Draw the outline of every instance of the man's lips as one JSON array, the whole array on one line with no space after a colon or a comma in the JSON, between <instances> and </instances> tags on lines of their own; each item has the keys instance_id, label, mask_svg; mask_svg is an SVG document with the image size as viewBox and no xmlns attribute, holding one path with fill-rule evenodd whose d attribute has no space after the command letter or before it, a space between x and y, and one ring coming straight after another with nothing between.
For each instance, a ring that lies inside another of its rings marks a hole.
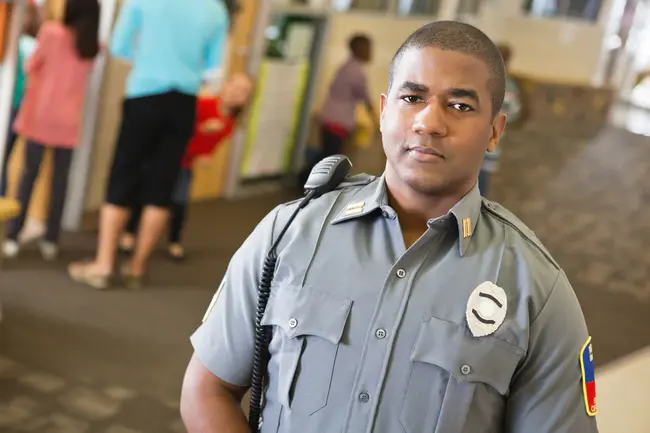
<instances>
[{"instance_id":1,"label":"man's lips","mask_svg":"<svg viewBox=\"0 0 650 433\"><path fill-rule=\"evenodd\" d=\"M444 155L436 149L430 147L422 146L412 146L408 148L408 153L412 155L420 158L429 159L444 159Z\"/></svg>"}]
</instances>

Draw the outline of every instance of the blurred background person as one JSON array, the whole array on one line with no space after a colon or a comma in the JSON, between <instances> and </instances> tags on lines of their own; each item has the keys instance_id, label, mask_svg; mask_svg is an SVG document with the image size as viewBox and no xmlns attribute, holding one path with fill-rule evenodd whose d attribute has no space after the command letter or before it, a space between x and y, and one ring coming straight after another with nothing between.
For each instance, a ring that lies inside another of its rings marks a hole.
<instances>
[{"instance_id":1,"label":"blurred background person","mask_svg":"<svg viewBox=\"0 0 650 433\"><path fill-rule=\"evenodd\" d=\"M6 240L3 246L4 256L15 257L19 251L18 237L24 225L33 188L38 175L45 150L52 148L54 165L51 186L51 196L45 234L39 248L44 259L53 261L57 256L61 222L66 195L70 167L74 149L78 143L88 76L92 69L95 57L99 51L98 32L100 9L98 0L68 0L62 23L50 21L45 22L39 32L35 51L26 63L25 68L28 79L25 96L16 119L15 132L25 137L25 161L17 197L21 207L20 215L9 223Z\"/></svg>"},{"instance_id":2,"label":"blurred background person","mask_svg":"<svg viewBox=\"0 0 650 433\"><path fill-rule=\"evenodd\" d=\"M232 135L237 120L250 99L253 88L253 80L245 74L236 74L224 86L218 96L202 96L198 98L197 107L197 117L194 135L189 144L182 162L182 167L176 182L172 197L171 214L167 252L170 258L174 260L183 260L185 256L185 250L182 241L182 233L185 225L188 203L191 190L194 166L199 165L206 165L210 163L213 155L219 145ZM138 205L133 208L127 228L120 241L120 248L123 253L131 254L136 244L136 236L140 223L142 206Z\"/></svg>"},{"instance_id":3,"label":"blurred background person","mask_svg":"<svg viewBox=\"0 0 650 433\"><path fill-rule=\"evenodd\" d=\"M68 270L70 277L77 282L99 289L107 288L114 270L119 239L128 221L131 209L142 201L144 208L135 251L129 262L121 266L121 274L127 285L135 288L144 274L151 253L168 221L172 194L186 147L194 131L197 97L205 72L217 69L221 64L228 33L228 11L223 2L214 0L125 0L114 29L110 47L113 55L131 62L132 66L127 82L121 127L108 182L105 202L101 209L98 243L94 259L70 264ZM146 177L142 167L148 168Z\"/></svg>"},{"instance_id":4,"label":"blurred background person","mask_svg":"<svg viewBox=\"0 0 650 433\"><path fill-rule=\"evenodd\" d=\"M521 119L522 106L520 89L516 81L508 75L506 77L506 90L503 104L501 112L507 114L507 125L511 127L519 123ZM499 145L491 152L486 152L484 160L479 176L479 190L484 197L488 197L490 185L491 176L498 171L501 145L505 132L501 137ZM506 68L506 72L508 71L512 50L509 45L502 44L498 46L504 61Z\"/></svg>"},{"instance_id":5,"label":"blurred background person","mask_svg":"<svg viewBox=\"0 0 650 433\"><path fill-rule=\"evenodd\" d=\"M35 48L37 35L43 20L42 9L32 0L27 3L26 15L22 33L19 39L18 47L16 76L6 144L2 163L3 165L2 174L0 178L0 196L5 196L7 191L7 172L9 159L13 150L17 137L14 128L14 123L24 96L26 84L25 63Z\"/></svg>"},{"instance_id":6,"label":"blurred background person","mask_svg":"<svg viewBox=\"0 0 650 433\"><path fill-rule=\"evenodd\" d=\"M356 128L356 108L359 103L363 103L367 109L373 122L378 122L378 118L369 96L367 75L364 67L372 58L372 41L368 36L361 34L356 34L349 41L350 57L338 70L330 86L327 98L323 106L318 120L320 127L320 147L315 154L307 156L307 166L299 175L299 187L303 186L316 163L329 156L341 153L344 145Z\"/></svg>"}]
</instances>

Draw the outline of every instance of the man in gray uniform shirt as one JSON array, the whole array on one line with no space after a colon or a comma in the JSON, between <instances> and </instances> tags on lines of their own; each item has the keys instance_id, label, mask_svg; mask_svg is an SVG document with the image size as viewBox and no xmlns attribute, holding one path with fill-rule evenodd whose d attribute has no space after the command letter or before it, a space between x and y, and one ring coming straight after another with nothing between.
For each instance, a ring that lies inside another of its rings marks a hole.
<instances>
[{"instance_id":1,"label":"man in gray uniform shirt","mask_svg":"<svg viewBox=\"0 0 650 433\"><path fill-rule=\"evenodd\" d=\"M592 347L580 306L564 272L525 225L503 207L480 197L476 184L484 153L495 149L507 119L499 113L504 95L504 65L496 46L478 29L458 22L434 22L415 31L396 53L390 69L388 92L381 96L381 131L387 163L383 177L358 176L309 204L299 215L280 244L272 294L262 323L273 328L262 433L592 433L597 431ZM264 219L236 253L200 327L191 338L195 351L184 380L181 413L190 433L242 433L250 431L239 403L250 384L254 349L254 324L258 283L266 253L298 203L279 205Z\"/></svg>"}]
</instances>

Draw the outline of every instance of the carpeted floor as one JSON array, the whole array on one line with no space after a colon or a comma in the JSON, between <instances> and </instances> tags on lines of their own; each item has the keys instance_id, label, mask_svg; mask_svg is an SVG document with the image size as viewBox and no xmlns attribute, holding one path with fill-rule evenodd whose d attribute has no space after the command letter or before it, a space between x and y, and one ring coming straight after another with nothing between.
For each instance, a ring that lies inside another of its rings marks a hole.
<instances>
[{"instance_id":1,"label":"carpeted floor","mask_svg":"<svg viewBox=\"0 0 650 433\"><path fill-rule=\"evenodd\" d=\"M130 433L145 432L159 433L183 431L178 419L178 390L191 349L186 338L198 324L231 255L259 219L276 204L291 197L289 193L230 202L222 201L195 204L192 208L187 239L189 259L185 264L170 263L160 254L155 256L147 290L136 292L116 290L103 293L91 291L70 282L64 272L68 261L90 255L94 242L94 233L69 234L64 241L65 251L59 263L43 265L34 250L27 250L16 262L8 262L0 275L0 295L7 315L0 327L0 432ZM600 366L650 344L650 291L648 280L650 255L645 248L650 238L650 139L610 127L595 135L548 126L510 132L503 146L502 168L494 180L494 198L507 206L535 230L567 272L580 299L593 336L596 361ZM370 159L362 159L357 167L377 171L382 160L375 151ZM365 158L365 150L352 158Z\"/></svg>"}]
</instances>

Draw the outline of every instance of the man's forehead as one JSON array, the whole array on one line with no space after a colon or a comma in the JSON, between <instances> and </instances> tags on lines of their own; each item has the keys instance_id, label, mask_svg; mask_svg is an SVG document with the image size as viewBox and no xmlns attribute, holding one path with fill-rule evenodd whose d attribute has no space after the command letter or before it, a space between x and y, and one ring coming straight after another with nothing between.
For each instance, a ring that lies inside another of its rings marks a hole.
<instances>
[{"instance_id":1,"label":"man's forehead","mask_svg":"<svg viewBox=\"0 0 650 433\"><path fill-rule=\"evenodd\" d=\"M401 82L407 81L416 82L429 86L434 84L456 86L462 83L465 86L472 86L479 90L486 88L489 77L489 70L483 61L469 54L432 47L414 48L406 50L398 61L395 70L393 85L399 86Z\"/></svg>"}]
</instances>

